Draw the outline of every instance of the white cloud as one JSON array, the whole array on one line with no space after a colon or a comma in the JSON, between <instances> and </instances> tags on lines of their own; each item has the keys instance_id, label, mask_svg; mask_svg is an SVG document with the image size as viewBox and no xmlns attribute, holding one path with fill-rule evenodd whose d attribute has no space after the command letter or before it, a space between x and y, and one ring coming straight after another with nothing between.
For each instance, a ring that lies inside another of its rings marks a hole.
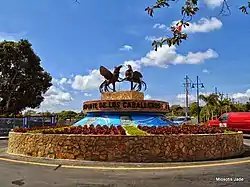
<instances>
[{"instance_id":1,"label":"white cloud","mask_svg":"<svg viewBox=\"0 0 250 187\"><path fill-rule=\"evenodd\" d=\"M118 50L123 51L129 51L133 50L133 47L129 45L124 45Z\"/></svg>"},{"instance_id":2,"label":"white cloud","mask_svg":"<svg viewBox=\"0 0 250 187\"><path fill-rule=\"evenodd\" d=\"M210 49L206 50L208 51L202 52L194 52L196 53L190 52L186 55L188 56L178 55L177 56L175 60L175 64L197 64L202 63L206 60L208 59L217 58L218 56L218 55L214 50Z\"/></svg>"},{"instance_id":3,"label":"white cloud","mask_svg":"<svg viewBox=\"0 0 250 187\"><path fill-rule=\"evenodd\" d=\"M178 94L176 97L177 102L175 103L179 103L181 106L185 106L186 95L184 94ZM195 95L188 95L188 98L189 104L195 102L197 101L195 100L197 100Z\"/></svg>"},{"instance_id":4,"label":"white cloud","mask_svg":"<svg viewBox=\"0 0 250 187\"><path fill-rule=\"evenodd\" d=\"M93 95L89 93L84 93L84 96L89 97Z\"/></svg>"},{"instance_id":5,"label":"white cloud","mask_svg":"<svg viewBox=\"0 0 250 187\"><path fill-rule=\"evenodd\" d=\"M233 98L235 102L245 103L249 101L250 97L250 89L248 89L244 92L238 92L229 94L228 97L232 99ZM170 103L172 104L177 104L183 106L185 106L185 100L186 96L183 92L183 94L178 94L175 99ZM197 101L197 99L196 94L189 94L189 104ZM199 94L207 96L213 93L211 92L202 92ZM204 102L200 100L200 104L201 106L205 104Z\"/></svg>"},{"instance_id":6,"label":"white cloud","mask_svg":"<svg viewBox=\"0 0 250 187\"><path fill-rule=\"evenodd\" d=\"M53 78L52 80L52 84L55 85L61 85L62 86L66 84L71 84L72 82L72 80L68 78L62 77L64 78L58 79Z\"/></svg>"},{"instance_id":7,"label":"white cloud","mask_svg":"<svg viewBox=\"0 0 250 187\"><path fill-rule=\"evenodd\" d=\"M166 37L161 37L151 36L147 36L146 35L145 40L153 42L155 39L157 41L163 39L161 38L165 38Z\"/></svg>"},{"instance_id":8,"label":"white cloud","mask_svg":"<svg viewBox=\"0 0 250 187\"><path fill-rule=\"evenodd\" d=\"M129 60L130 61L125 61L124 64L125 66L130 65L131 65L133 70L136 71L140 71L141 67L139 63L137 61ZM123 68L122 67L121 72L125 72L127 69L128 68Z\"/></svg>"},{"instance_id":9,"label":"white cloud","mask_svg":"<svg viewBox=\"0 0 250 187\"><path fill-rule=\"evenodd\" d=\"M77 75L75 76L73 81L72 82L72 88L77 90L81 90L83 91L97 89L104 80L104 78L100 75L99 70L95 69L91 71L90 71L88 75ZM126 61L123 63L124 67L122 68L120 72L124 74L127 69L126 65L130 64L132 67L134 71L140 71L141 67L136 61L135 61L129 60L131 61ZM111 72L113 72L113 69L110 69ZM121 77L123 76L122 74Z\"/></svg>"},{"instance_id":10,"label":"white cloud","mask_svg":"<svg viewBox=\"0 0 250 187\"><path fill-rule=\"evenodd\" d=\"M203 69L202 72L205 73L210 74L210 71L207 69Z\"/></svg>"},{"instance_id":11,"label":"white cloud","mask_svg":"<svg viewBox=\"0 0 250 187\"><path fill-rule=\"evenodd\" d=\"M157 51L152 50L145 55L145 56L138 60L132 60L126 61L122 64L125 65L129 64L132 66L133 70L137 70L140 71L142 66L151 66L163 68L167 68L169 64L197 64L202 63L206 60L208 59L217 58L218 54L214 51L211 49L206 50L208 51L200 52L190 52L185 56L177 53L176 51L176 47L174 46L169 47L168 45L163 45L161 49L160 47ZM73 81L72 82L72 88L76 90L80 90L84 91L98 88L102 81L104 81L104 78L100 75L99 70L95 69L91 71L90 71L88 75L77 75L75 76ZM121 72L123 75L127 68L123 67L121 70ZM109 70L112 72L113 70L114 69ZM122 74L121 77L123 76Z\"/></svg>"},{"instance_id":12,"label":"white cloud","mask_svg":"<svg viewBox=\"0 0 250 187\"><path fill-rule=\"evenodd\" d=\"M220 6L223 2L225 0L204 0L205 4L209 6L210 8L214 8Z\"/></svg>"},{"instance_id":13,"label":"white cloud","mask_svg":"<svg viewBox=\"0 0 250 187\"><path fill-rule=\"evenodd\" d=\"M194 52L190 52L185 56L181 55L176 52L176 47L174 46L169 47L168 45L163 45L161 49L160 47L157 52L153 50L146 54L146 56L140 59L141 60L136 63L142 64L146 66L154 66L163 68L167 68L169 64L197 64L202 63L206 60L208 59L217 58L218 54L214 51L211 49L206 50L208 51L202 52L198 52L192 53Z\"/></svg>"},{"instance_id":14,"label":"white cloud","mask_svg":"<svg viewBox=\"0 0 250 187\"><path fill-rule=\"evenodd\" d=\"M189 23L189 26L185 28L183 26L183 30L182 31L186 33L205 33L213 31L221 28L223 24L222 23L221 21L214 17L209 18L211 19L203 18L202 18L197 22ZM172 23L172 27L174 25L179 21L175 21Z\"/></svg>"},{"instance_id":15,"label":"white cloud","mask_svg":"<svg viewBox=\"0 0 250 187\"><path fill-rule=\"evenodd\" d=\"M12 41L16 41L16 37L11 34L6 33L2 32L0 32L0 42L5 41L3 40Z\"/></svg>"},{"instance_id":16,"label":"white cloud","mask_svg":"<svg viewBox=\"0 0 250 187\"><path fill-rule=\"evenodd\" d=\"M182 93L184 94L178 94L173 102L175 104L182 105L180 106L185 106L186 104L185 99L186 101L186 94ZM194 102L197 102L197 98L196 94L189 94L188 97L188 101L189 101L188 103L190 104ZM200 92L200 95L204 95L207 96L212 93L210 92ZM201 106L205 104L202 100L200 100L200 104Z\"/></svg>"},{"instance_id":17,"label":"white cloud","mask_svg":"<svg viewBox=\"0 0 250 187\"><path fill-rule=\"evenodd\" d=\"M149 94L146 94L144 98L146 100L148 100L152 98Z\"/></svg>"},{"instance_id":18,"label":"white cloud","mask_svg":"<svg viewBox=\"0 0 250 187\"><path fill-rule=\"evenodd\" d=\"M42 96L44 96L44 100L41 104L40 110L41 109L46 110L50 110L50 108L53 108L60 105L64 105L69 102L73 100L73 99L70 93L63 90L53 85L49 88L49 90Z\"/></svg>"},{"instance_id":19,"label":"white cloud","mask_svg":"<svg viewBox=\"0 0 250 187\"><path fill-rule=\"evenodd\" d=\"M95 69L91 71L90 71L88 75L83 75L85 76L80 75L76 75L72 83L72 88L78 90L89 90L98 88L100 84L104 79L101 75L100 76L99 70Z\"/></svg>"},{"instance_id":20,"label":"white cloud","mask_svg":"<svg viewBox=\"0 0 250 187\"><path fill-rule=\"evenodd\" d=\"M22 38L27 34L23 32L21 33L12 33L0 32L0 42L5 41L3 40L12 41L16 41Z\"/></svg>"},{"instance_id":21,"label":"white cloud","mask_svg":"<svg viewBox=\"0 0 250 187\"><path fill-rule=\"evenodd\" d=\"M158 23L154 25L153 28L156 28L166 30L167 28L168 27L164 24L160 24Z\"/></svg>"},{"instance_id":22,"label":"white cloud","mask_svg":"<svg viewBox=\"0 0 250 187\"><path fill-rule=\"evenodd\" d=\"M250 95L250 89L248 89L244 92L241 92L230 94L230 96L228 96L235 99L235 101L240 101L238 102L244 103L248 101L249 101Z\"/></svg>"}]
</instances>

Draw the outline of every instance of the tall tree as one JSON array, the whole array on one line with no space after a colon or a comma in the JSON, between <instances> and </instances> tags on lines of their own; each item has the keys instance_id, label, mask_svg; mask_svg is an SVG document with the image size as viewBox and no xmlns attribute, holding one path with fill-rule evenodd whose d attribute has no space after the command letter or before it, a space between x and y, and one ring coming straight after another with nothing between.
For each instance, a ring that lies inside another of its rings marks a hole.
<instances>
[{"instance_id":1,"label":"tall tree","mask_svg":"<svg viewBox=\"0 0 250 187\"><path fill-rule=\"evenodd\" d=\"M218 95L214 94L211 94L207 96L203 95L201 95L199 96L201 100L203 100L206 104L207 116L209 116L209 118L213 119L216 114L217 116L218 110Z\"/></svg>"},{"instance_id":2,"label":"tall tree","mask_svg":"<svg viewBox=\"0 0 250 187\"><path fill-rule=\"evenodd\" d=\"M179 105L172 105L170 108L170 113L171 111L173 115L182 116L185 114L184 111L183 107L182 107Z\"/></svg>"},{"instance_id":3,"label":"tall tree","mask_svg":"<svg viewBox=\"0 0 250 187\"><path fill-rule=\"evenodd\" d=\"M250 102L248 102L250 101L246 102L245 108L246 106L246 111L250 111Z\"/></svg>"},{"instance_id":4,"label":"tall tree","mask_svg":"<svg viewBox=\"0 0 250 187\"><path fill-rule=\"evenodd\" d=\"M38 113L34 110L28 110L26 111L25 111L24 115L25 117L30 116L36 116L37 114Z\"/></svg>"},{"instance_id":5,"label":"tall tree","mask_svg":"<svg viewBox=\"0 0 250 187\"><path fill-rule=\"evenodd\" d=\"M41 67L40 60L39 56L36 55L32 48L31 43L27 40L21 40L17 42L9 41L4 41L0 43L0 96L1 100L0 105L0 113L6 115L15 114L27 107L31 108L35 108L39 106L44 99L43 95L49 88L52 84L51 83L52 77Z\"/></svg>"},{"instance_id":6,"label":"tall tree","mask_svg":"<svg viewBox=\"0 0 250 187\"><path fill-rule=\"evenodd\" d=\"M72 119L76 117L77 115L77 113L73 111L62 111L58 114L59 116L59 118L64 120L69 119L71 120Z\"/></svg>"},{"instance_id":7,"label":"tall tree","mask_svg":"<svg viewBox=\"0 0 250 187\"><path fill-rule=\"evenodd\" d=\"M198 103L196 102L194 102L189 105L189 110L190 116L198 116L198 108L197 110L198 106Z\"/></svg>"}]
</instances>

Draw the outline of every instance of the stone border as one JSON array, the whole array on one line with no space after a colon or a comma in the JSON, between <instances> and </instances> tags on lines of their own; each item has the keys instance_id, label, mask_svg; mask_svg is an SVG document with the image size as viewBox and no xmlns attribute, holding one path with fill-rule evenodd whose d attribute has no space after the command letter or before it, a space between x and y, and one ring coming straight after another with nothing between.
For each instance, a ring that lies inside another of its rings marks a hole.
<instances>
[{"instance_id":1,"label":"stone border","mask_svg":"<svg viewBox=\"0 0 250 187\"><path fill-rule=\"evenodd\" d=\"M8 149L8 153L38 157L43 157L63 159L75 159L97 161L133 162L156 162L179 161L195 161L210 160L234 157L240 155L244 152L243 143L243 133L194 135L169 135L165 136L161 135L141 136L101 136L73 135L45 134L19 133L12 132L9 134Z\"/></svg>"}]
</instances>

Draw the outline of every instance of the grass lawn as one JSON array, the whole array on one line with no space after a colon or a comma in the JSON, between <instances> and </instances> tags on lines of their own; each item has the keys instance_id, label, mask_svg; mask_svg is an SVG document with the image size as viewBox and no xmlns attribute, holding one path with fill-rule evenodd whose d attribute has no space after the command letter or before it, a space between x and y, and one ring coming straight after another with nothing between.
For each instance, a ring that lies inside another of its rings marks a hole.
<instances>
[{"instance_id":1,"label":"grass lawn","mask_svg":"<svg viewBox=\"0 0 250 187\"><path fill-rule=\"evenodd\" d=\"M134 125L124 125L123 127L126 131L128 135L148 135L148 133L139 129Z\"/></svg>"}]
</instances>

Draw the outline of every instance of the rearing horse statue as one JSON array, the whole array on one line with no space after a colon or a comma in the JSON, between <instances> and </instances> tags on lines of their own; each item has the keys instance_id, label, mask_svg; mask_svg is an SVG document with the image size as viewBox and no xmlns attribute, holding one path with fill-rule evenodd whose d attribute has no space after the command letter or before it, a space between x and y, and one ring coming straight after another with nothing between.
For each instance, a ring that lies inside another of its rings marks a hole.
<instances>
[{"instance_id":1,"label":"rearing horse statue","mask_svg":"<svg viewBox=\"0 0 250 187\"><path fill-rule=\"evenodd\" d=\"M128 70L126 70L125 74L125 78L121 81L129 81L131 84L131 90L140 91L141 91L142 87L143 84L144 87L144 92L147 88L147 87L146 83L142 80L143 77L141 73L137 71L133 71L132 66L130 65L126 65L128 66ZM133 83L136 83L134 86Z\"/></svg>"},{"instance_id":2,"label":"rearing horse statue","mask_svg":"<svg viewBox=\"0 0 250 187\"><path fill-rule=\"evenodd\" d=\"M102 94L103 92L107 92L111 91L108 89L110 88L109 86L111 83L113 87L112 90L114 92L116 92L115 83L117 82L121 82L121 78L119 77L120 73L120 69L122 68L122 65L119 66L114 68L114 70L112 74L108 69L103 66L100 67L100 73L105 79L101 85L100 84L99 90Z\"/></svg>"}]
</instances>

